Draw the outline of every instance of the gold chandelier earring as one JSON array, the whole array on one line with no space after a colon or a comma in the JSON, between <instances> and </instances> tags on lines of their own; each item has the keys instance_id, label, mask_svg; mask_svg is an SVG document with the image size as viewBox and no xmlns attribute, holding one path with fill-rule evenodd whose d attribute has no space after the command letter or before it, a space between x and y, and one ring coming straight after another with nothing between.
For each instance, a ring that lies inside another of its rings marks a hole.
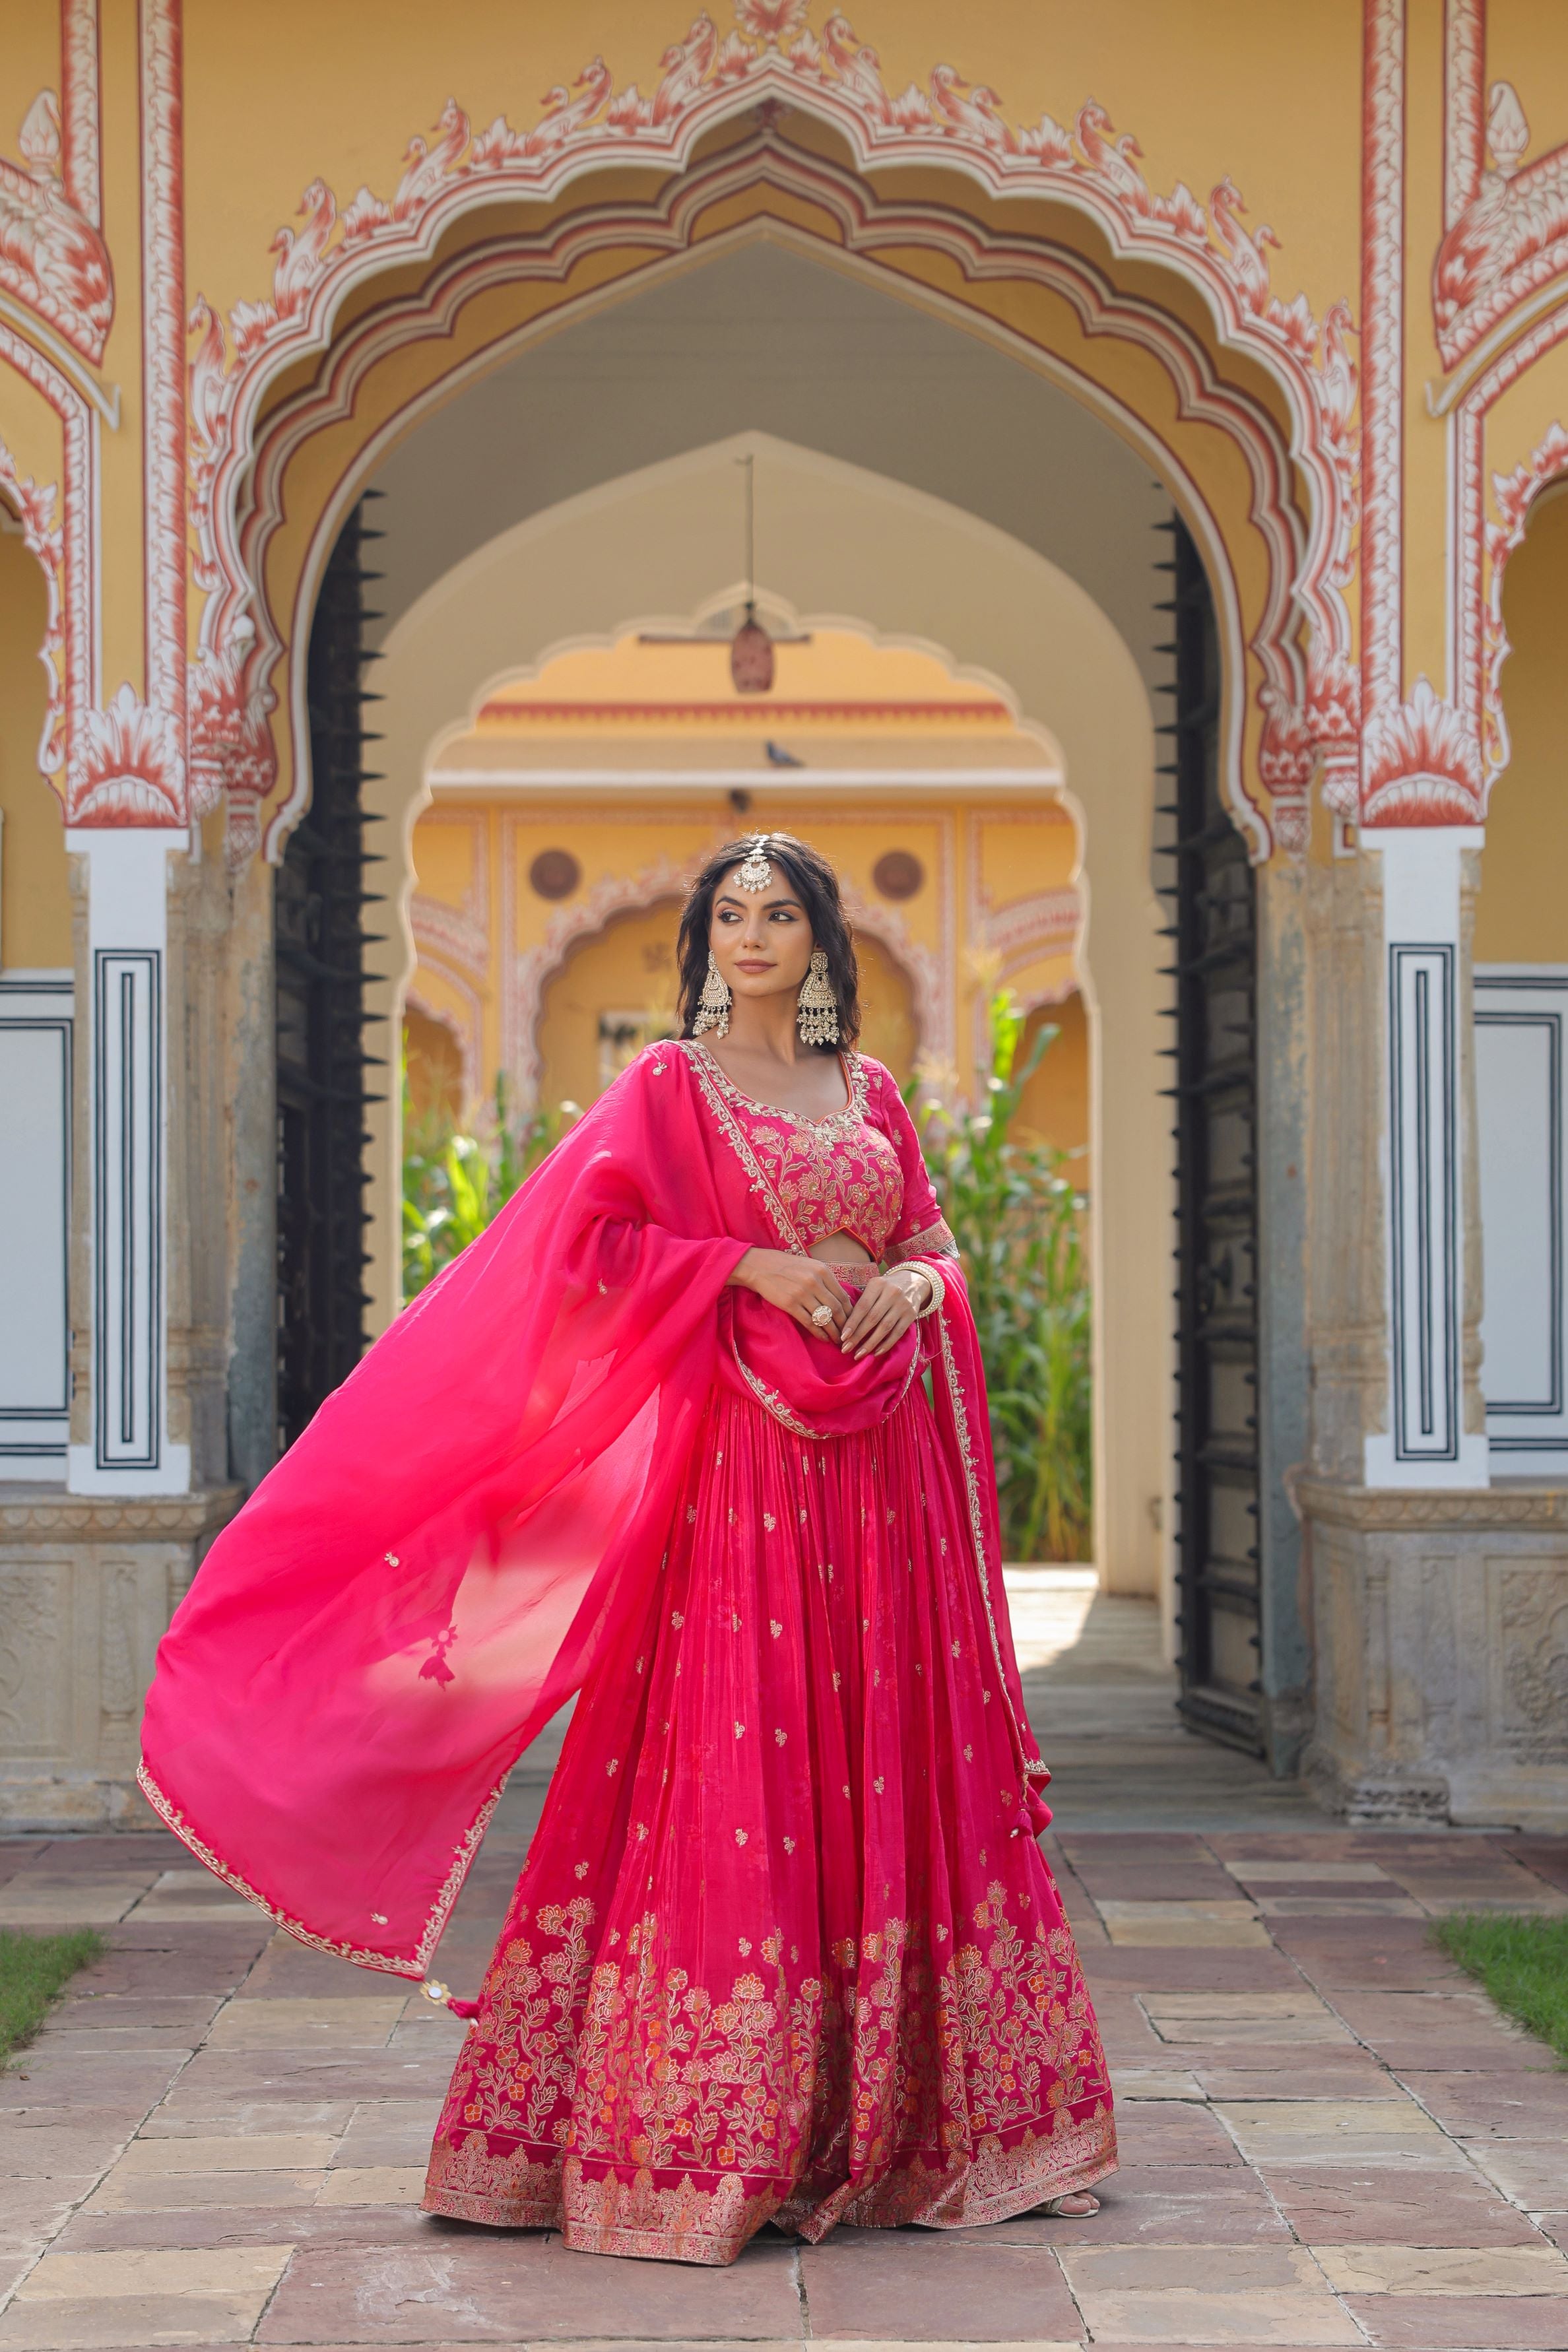
<instances>
[{"instance_id":1,"label":"gold chandelier earring","mask_svg":"<svg viewBox=\"0 0 1568 2352\"><path fill-rule=\"evenodd\" d=\"M693 1034L699 1036L712 1029L721 1037L727 1036L732 995L721 975L710 950L704 981L693 1025Z\"/></svg>"},{"instance_id":2,"label":"gold chandelier earring","mask_svg":"<svg viewBox=\"0 0 1568 2352\"><path fill-rule=\"evenodd\" d=\"M807 973L797 998L797 1027L802 1044L816 1046L837 1044L839 1034L837 1000L828 974L828 961L826 952L818 948L812 952Z\"/></svg>"}]
</instances>

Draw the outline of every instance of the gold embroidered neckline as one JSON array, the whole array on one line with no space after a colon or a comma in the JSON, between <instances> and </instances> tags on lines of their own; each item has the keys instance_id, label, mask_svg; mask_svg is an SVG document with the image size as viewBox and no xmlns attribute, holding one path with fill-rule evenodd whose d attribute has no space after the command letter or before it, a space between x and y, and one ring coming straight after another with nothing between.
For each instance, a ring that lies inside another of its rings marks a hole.
<instances>
[{"instance_id":1,"label":"gold embroidered neckline","mask_svg":"<svg viewBox=\"0 0 1568 2352\"><path fill-rule=\"evenodd\" d=\"M846 1049L839 1057L847 1077L849 1097L840 1109L819 1119L750 1097L736 1086L703 1040L680 1040L685 1051L699 1057L728 1103L756 1115L782 1118L795 1127L826 1137L863 1123L867 1089L862 1056L853 1049Z\"/></svg>"}]
</instances>

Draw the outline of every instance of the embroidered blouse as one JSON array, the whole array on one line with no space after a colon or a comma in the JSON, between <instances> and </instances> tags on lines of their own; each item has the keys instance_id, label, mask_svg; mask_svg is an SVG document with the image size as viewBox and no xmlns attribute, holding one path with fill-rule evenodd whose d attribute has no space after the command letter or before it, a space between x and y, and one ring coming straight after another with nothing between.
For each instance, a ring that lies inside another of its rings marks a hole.
<instances>
[{"instance_id":1,"label":"embroidered blouse","mask_svg":"<svg viewBox=\"0 0 1568 2352\"><path fill-rule=\"evenodd\" d=\"M844 1108L819 1120L755 1101L734 1086L712 1054L700 1041L682 1041L682 1047L721 1095L737 1122L805 1247L841 1233L854 1236L874 1260L893 1264L919 1255L956 1255L956 1244L941 1214L912 1120L890 1073L879 1062L851 1050L841 1057L849 1087Z\"/></svg>"}]
</instances>

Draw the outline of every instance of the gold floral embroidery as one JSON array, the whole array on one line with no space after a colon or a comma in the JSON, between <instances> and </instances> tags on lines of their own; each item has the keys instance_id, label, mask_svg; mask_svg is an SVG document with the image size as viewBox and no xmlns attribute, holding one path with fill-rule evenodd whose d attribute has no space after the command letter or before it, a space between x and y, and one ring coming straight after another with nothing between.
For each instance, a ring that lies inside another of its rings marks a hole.
<instances>
[{"instance_id":1,"label":"gold floral embroidery","mask_svg":"<svg viewBox=\"0 0 1568 2352\"><path fill-rule=\"evenodd\" d=\"M935 1223L887 1247L885 1256L889 1264L903 1263L914 1257L928 1255L958 1257L959 1252L955 1238L944 1220L939 1219Z\"/></svg>"},{"instance_id":2,"label":"gold floral embroidery","mask_svg":"<svg viewBox=\"0 0 1568 2352\"><path fill-rule=\"evenodd\" d=\"M480 2018L461 2059L432 2160L426 2209L501 2224L562 2226L573 2246L727 2263L767 2217L815 2241L841 2219L878 2227L916 2220L944 2227L993 2220L1100 2178L1115 2165L1115 2143L1102 2052L1068 1929L1017 1926L998 1880L972 1913L973 1931L939 1969L908 1921L894 1916L859 1940L840 1937L829 1955L833 1976L789 1982L776 1931L721 1998L662 1961L658 1918L646 1916L626 1937L625 1958L587 1962L587 1902L540 1908L531 1925L554 1948L539 1960L530 1934L512 1937L488 1980Z\"/></svg>"}]
</instances>

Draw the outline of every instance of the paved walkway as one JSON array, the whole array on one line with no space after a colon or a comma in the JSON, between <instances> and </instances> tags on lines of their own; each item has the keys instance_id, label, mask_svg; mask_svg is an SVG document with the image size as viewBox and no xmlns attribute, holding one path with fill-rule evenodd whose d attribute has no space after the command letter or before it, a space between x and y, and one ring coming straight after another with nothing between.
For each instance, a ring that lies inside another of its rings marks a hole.
<instances>
[{"instance_id":1,"label":"paved walkway","mask_svg":"<svg viewBox=\"0 0 1568 2352\"><path fill-rule=\"evenodd\" d=\"M296 1947L198 1869L163 1832L0 1844L0 1925L102 1924L111 1949L74 1988L41 2038L0 2081L0 2348L167 2346L672 2347L1087 2345L1379 2346L1482 2352L1568 2347L1568 2079L1427 1947L1427 1918L1455 1906L1568 1910L1568 1843L1471 1833L1345 1833L1247 1761L1173 1731L1149 1612L1038 1577L1015 1593L1032 1702L1058 1775L1052 1853L1100 2011L1120 2096L1123 2165L1093 2222L1025 2221L960 2233L841 2231L814 2250L765 2236L728 2273L574 2256L547 2235L498 2235L424 2219L416 2209L428 2139L460 2029L394 1984ZM540 1767L513 1785L441 1951L442 1970L468 1990L477 1981L542 1790Z\"/></svg>"}]
</instances>

